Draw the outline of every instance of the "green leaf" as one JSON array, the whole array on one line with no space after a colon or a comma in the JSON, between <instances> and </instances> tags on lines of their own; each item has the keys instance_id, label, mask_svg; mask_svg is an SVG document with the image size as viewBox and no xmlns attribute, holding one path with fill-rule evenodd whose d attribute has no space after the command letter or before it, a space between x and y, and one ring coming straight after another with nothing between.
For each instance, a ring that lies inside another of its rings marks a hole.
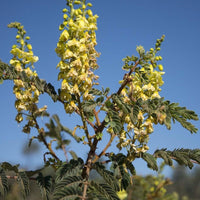
<instances>
[{"instance_id":1,"label":"green leaf","mask_svg":"<svg viewBox=\"0 0 200 200\"><path fill-rule=\"evenodd\" d=\"M119 182L114 176L113 172L106 170L104 166L98 162L93 165L93 169L95 169L101 176L106 182L109 185L116 191L119 191L120 190L119 186Z\"/></svg>"},{"instance_id":2,"label":"green leaf","mask_svg":"<svg viewBox=\"0 0 200 200\"><path fill-rule=\"evenodd\" d=\"M117 105L125 114L129 114L131 111L129 105L123 102L123 101L120 97L119 95L115 94L112 95L113 102L117 104Z\"/></svg>"},{"instance_id":3,"label":"green leaf","mask_svg":"<svg viewBox=\"0 0 200 200\"><path fill-rule=\"evenodd\" d=\"M4 169L0 167L0 196L5 197L7 193L9 188L8 181L8 180L5 173Z\"/></svg>"},{"instance_id":4,"label":"green leaf","mask_svg":"<svg viewBox=\"0 0 200 200\"><path fill-rule=\"evenodd\" d=\"M81 193L79 189L78 188L70 187L65 187L63 188L62 188L54 193L53 198L53 200L74 200L81 196Z\"/></svg>"},{"instance_id":5,"label":"green leaf","mask_svg":"<svg viewBox=\"0 0 200 200\"><path fill-rule=\"evenodd\" d=\"M61 179L66 176L70 176L75 175L77 176L80 175L81 171L82 168L84 163L82 159L80 158L76 159L69 160L71 161L68 163L63 163L58 169L56 172L56 177L57 179Z\"/></svg>"},{"instance_id":6,"label":"green leaf","mask_svg":"<svg viewBox=\"0 0 200 200\"><path fill-rule=\"evenodd\" d=\"M193 111L189 110L185 107L180 107L178 103L170 103L170 101L163 100L165 99L163 98L156 98L154 99L143 102L142 109L143 107L143 111L147 112L150 116L154 117L155 121L156 121L162 124L165 124L168 129L171 129L171 121L175 122L178 121L181 125L192 133L196 133L198 130L192 123L187 120L198 120L198 115ZM164 116L162 115L166 115L166 118L165 118L161 120L160 116Z\"/></svg>"},{"instance_id":7,"label":"green leaf","mask_svg":"<svg viewBox=\"0 0 200 200\"><path fill-rule=\"evenodd\" d=\"M50 200L49 195L51 190L52 182L52 177L50 176L43 176L42 172L41 174L40 172L37 178L37 182L40 188L41 194L42 196L42 200Z\"/></svg>"},{"instance_id":8,"label":"green leaf","mask_svg":"<svg viewBox=\"0 0 200 200\"><path fill-rule=\"evenodd\" d=\"M26 174L25 172L19 172L19 177L20 183L22 190L23 197L26 198L29 194L30 192L29 179Z\"/></svg>"},{"instance_id":9,"label":"green leaf","mask_svg":"<svg viewBox=\"0 0 200 200\"><path fill-rule=\"evenodd\" d=\"M191 170L193 167L193 161L198 162L196 163L200 164L200 149L182 149L184 148L179 149L175 149L172 151L170 151L165 148L166 149L156 150L154 153L154 157L158 158L162 158L165 162L166 164L171 165L172 165L172 159L179 163L180 165L184 165L190 168Z\"/></svg>"},{"instance_id":10,"label":"green leaf","mask_svg":"<svg viewBox=\"0 0 200 200\"><path fill-rule=\"evenodd\" d=\"M109 123L112 128L114 128L116 125L117 124L113 121L112 121Z\"/></svg>"},{"instance_id":11,"label":"green leaf","mask_svg":"<svg viewBox=\"0 0 200 200\"><path fill-rule=\"evenodd\" d=\"M121 188L119 189L124 190L122 189L126 190L127 188L131 183L130 174L128 172L127 167L131 172L131 173L135 174L135 170L133 165L131 166L129 165L131 165L127 159L126 156L121 153L115 155L115 154L110 156L110 158L113 162L112 165L112 167L114 171L115 177L118 179L120 179Z\"/></svg>"},{"instance_id":12,"label":"green leaf","mask_svg":"<svg viewBox=\"0 0 200 200\"><path fill-rule=\"evenodd\" d=\"M85 113L89 112L90 113L91 112L96 108L97 104L94 100L91 100L84 102L83 107L84 112L87 112Z\"/></svg>"},{"instance_id":13,"label":"green leaf","mask_svg":"<svg viewBox=\"0 0 200 200\"><path fill-rule=\"evenodd\" d=\"M156 160L151 154L147 153L142 153L141 157L147 162L147 166L152 169L157 171L158 169L157 163Z\"/></svg>"},{"instance_id":14,"label":"green leaf","mask_svg":"<svg viewBox=\"0 0 200 200\"><path fill-rule=\"evenodd\" d=\"M140 109L141 103L141 99L137 100L137 101L131 110L130 117L131 121L133 124L137 122L138 118L138 116Z\"/></svg>"},{"instance_id":15,"label":"green leaf","mask_svg":"<svg viewBox=\"0 0 200 200\"><path fill-rule=\"evenodd\" d=\"M17 165L11 165L11 164L7 162L3 162L2 164L1 162L1 166L4 170L13 171L16 173L18 173L18 170L19 164Z\"/></svg>"},{"instance_id":16,"label":"green leaf","mask_svg":"<svg viewBox=\"0 0 200 200\"><path fill-rule=\"evenodd\" d=\"M53 195L53 199L57 200L64 199L77 199L75 198L81 196L82 192L82 186L83 179L81 175L81 170L83 166L83 160L79 158L75 160L70 160L70 162L69 163L65 163L59 168L58 169L56 173L56 182L54 191Z\"/></svg>"},{"instance_id":17,"label":"green leaf","mask_svg":"<svg viewBox=\"0 0 200 200\"><path fill-rule=\"evenodd\" d=\"M107 118L106 116L106 121L108 121L111 127L112 127L115 134L119 134L122 128L121 118L119 117L119 113L115 111L114 110L112 107L108 109Z\"/></svg>"},{"instance_id":18,"label":"green leaf","mask_svg":"<svg viewBox=\"0 0 200 200\"><path fill-rule=\"evenodd\" d=\"M105 183L97 183L93 181L91 181L90 187L96 188L95 189L96 193L99 193L108 200L120 200L116 193L116 191L111 187L107 184Z\"/></svg>"},{"instance_id":19,"label":"green leaf","mask_svg":"<svg viewBox=\"0 0 200 200\"><path fill-rule=\"evenodd\" d=\"M105 90L104 92L103 90L103 95L106 96L107 96L110 91L110 88L107 87Z\"/></svg>"},{"instance_id":20,"label":"green leaf","mask_svg":"<svg viewBox=\"0 0 200 200\"><path fill-rule=\"evenodd\" d=\"M95 88L93 88L89 91L89 95L90 94L97 96L101 96L102 94L103 93L99 90Z\"/></svg>"},{"instance_id":21,"label":"green leaf","mask_svg":"<svg viewBox=\"0 0 200 200\"><path fill-rule=\"evenodd\" d=\"M51 98L52 98L54 102L56 102L58 98L58 96L53 85L50 83L47 84L47 82L44 86L44 92L48 93Z\"/></svg>"},{"instance_id":22,"label":"green leaf","mask_svg":"<svg viewBox=\"0 0 200 200\"><path fill-rule=\"evenodd\" d=\"M81 182L82 184L83 180L81 176L68 176L64 177L57 182L55 188L55 195L56 193L56 192L60 190L61 188L68 187L78 187L80 184Z\"/></svg>"},{"instance_id":23,"label":"green leaf","mask_svg":"<svg viewBox=\"0 0 200 200\"><path fill-rule=\"evenodd\" d=\"M143 46L139 45L141 46L137 46L136 51L140 54L138 55L143 56L145 54L145 50Z\"/></svg>"},{"instance_id":24,"label":"green leaf","mask_svg":"<svg viewBox=\"0 0 200 200\"><path fill-rule=\"evenodd\" d=\"M102 95L100 98L99 96L96 100L96 102L99 106L104 100L104 97Z\"/></svg>"},{"instance_id":25,"label":"green leaf","mask_svg":"<svg viewBox=\"0 0 200 200\"><path fill-rule=\"evenodd\" d=\"M166 150L167 149L160 149L162 150L157 150L154 152L154 156L157 157L162 158L164 160L165 164L166 164L170 166L174 165L173 164L173 162L171 158L170 157L170 156Z\"/></svg>"},{"instance_id":26,"label":"green leaf","mask_svg":"<svg viewBox=\"0 0 200 200\"><path fill-rule=\"evenodd\" d=\"M0 77L0 84L3 84L3 78Z\"/></svg>"},{"instance_id":27,"label":"green leaf","mask_svg":"<svg viewBox=\"0 0 200 200\"><path fill-rule=\"evenodd\" d=\"M73 151L72 150L68 152L70 153L70 154L74 160L77 160L78 158L77 154Z\"/></svg>"}]
</instances>

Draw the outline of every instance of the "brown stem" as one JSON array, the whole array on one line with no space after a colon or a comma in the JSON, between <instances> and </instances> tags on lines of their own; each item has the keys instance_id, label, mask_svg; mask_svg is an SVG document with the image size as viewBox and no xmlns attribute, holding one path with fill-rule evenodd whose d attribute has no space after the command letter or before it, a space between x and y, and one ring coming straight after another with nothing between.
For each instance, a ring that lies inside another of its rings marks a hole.
<instances>
[{"instance_id":1,"label":"brown stem","mask_svg":"<svg viewBox=\"0 0 200 200\"><path fill-rule=\"evenodd\" d=\"M93 161L94 164L101 156L105 155L106 150L109 148L112 143L112 142L114 139L116 135L115 134L111 134L110 140L109 141L106 146L101 153L97 156L95 158Z\"/></svg>"},{"instance_id":2,"label":"brown stem","mask_svg":"<svg viewBox=\"0 0 200 200\"><path fill-rule=\"evenodd\" d=\"M101 111L101 107L102 108L105 106L105 102L106 102L113 96L108 96L104 102L99 110L98 109L97 114Z\"/></svg>"},{"instance_id":3,"label":"brown stem","mask_svg":"<svg viewBox=\"0 0 200 200\"><path fill-rule=\"evenodd\" d=\"M117 94L119 95L123 89L130 81L130 75L132 74L139 63L139 59L136 63L135 61L135 65L130 69L129 73L124 76L124 80L120 88L118 89Z\"/></svg>"},{"instance_id":4,"label":"brown stem","mask_svg":"<svg viewBox=\"0 0 200 200\"><path fill-rule=\"evenodd\" d=\"M88 182L87 181L85 182L84 183L83 196L80 198L83 200L87 199L86 198L88 185Z\"/></svg>"},{"instance_id":5,"label":"brown stem","mask_svg":"<svg viewBox=\"0 0 200 200\"><path fill-rule=\"evenodd\" d=\"M43 128L40 128L38 124L36 119L34 118L33 118L36 124L35 123L36 129L37 129L39 134L38 139L41 140L49 151L52 156L58 161L60 160L55 153L52 148L51 143L47 143L47 142L44 136L45 134L45 132Z\"/></svg>"},{"instance_id":6,"label":"brown stem","mask_svg":"<svg viewBox=\"0 0 200 200\"><path fill-rule=\"evenodd\" d=\"M89 151L87 159L85 165L83 169L82 174L83 179L85 179L84 188L83 195L83 199L85 199L87 194L88 182L89 176L92 166L92 161L95 155L95 152L97 148L98 140L97 138L94 138L94 140L91 147L90 146L90 151Z\"/></svg>"},{"instance_id":7,"label":"brown stem","mask_svg":"<svg viewBox=\"0 0 200 200\"><path fill-rule=\"evenodd\" d=\"M85 119L84 120L95 130L98 128L84 116ZM62 103L63 105L65 102L63 100L62 101L60 97L58 97L58 101ZM81 113L78 109L74 111L77 113L80 117L81 115Z\"/></svg>"},{"instance_id":8,"label":"brown stem","mask_svg":"<svg viewBox=\"0 0 200 200\"><path fill-rule=\"evenodd\" d=\"M66 160L67 162L68 160L68 158L66 148L64 144L61 145L61 146L65 156Z\"/></svg>"},{"instance_id":9,"label":"brown stem","mask_svg":"<svg viewBox=\"0 0 200 200\"><path fill-rule=\"evenodd\" d=\"M86 121L86 117L85 117L83 109L81 103L80 97L77 95L78 106L80 113L81 119L83 123L83 127L87 138L88 140L89 146L93 145L92 144L91 141L91 137L90 137Z\"/></svg>"},{"instance_id":10,"label":"brown stem","mask_svg":"<svg viewBox=\"0 0 200 200\"><path fill-rule=\"evenodd\" d=\"M94 108L93 112L98 126L102 125L101 124L100 120L99 119L98 113Z\"/></svg>"}]
</instances>

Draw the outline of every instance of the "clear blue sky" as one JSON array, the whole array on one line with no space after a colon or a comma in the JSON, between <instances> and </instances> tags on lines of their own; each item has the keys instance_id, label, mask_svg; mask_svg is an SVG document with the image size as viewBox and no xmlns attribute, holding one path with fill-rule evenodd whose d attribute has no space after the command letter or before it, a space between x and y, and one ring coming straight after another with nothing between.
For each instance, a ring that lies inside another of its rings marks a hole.
<instances>
[{"instance_id":1,"label":"clear blue sky","mask_svg":"<svg viewBox=\"0 0 200 200\"><path fill-rule=\"evenodd\" d=\"M165 41L161 49L165 74L164 79L165 83L161 94L173 102L179 102L181 106L185 106L189 109L195 110L199 116L200 112L200 104L199 83L200 65L199 61L200 53L200 0L174 0L169 1L151 0L142 0L138 1L134 0L92 0L93 6L93 12L99 15L98 23L97 40L98 44L97 49L101 54L98 63L100 67L97 72L100 77L100 84L106 87L110 87L111 91L115 92L119 86L118 81L123 78L122 63L122 58L128 55L136 54L135 49L137 45L142 45L147 50L154 46L154 42L164 34L166 35ZM0 59L5 62L9 62L11 56L9 52L12 46L15 42L16 31L7 28L7 24L14 21L20 22L24 25L28 35L32 38L30 41L33 47L34 53L39 56L39 60L35 67L40 77L45 79L50 82L58 88L57 73L56 66L59 60L54 50L59 37L58 27L62 20L62 10L65 6L65 0L7 0L0 3L1 10L0 15ZM22 145L33 135L27 136L21 132L22 126L17 124L14 119L16 114L14 106L15 97L12 93L12 83L7 81L2 85L0 85L1 102L0 107L1 111L0 120L1 129L0 134L0 162L8 161L14 164L20 163L24 166L34 169L42 163L42 156L38 154L27 157L22 154ZM177 148L200 148L200 133L191 135L177 124L174 124L170 132L164 127L155 128L155 132L151 135L149 144L152 152L158 148L166 147L170 149ZM58 113L64 125L76 123L67 117L63 111L62 105L58 103L55 106L46 94L41 97L41 105L47 104L51 114ZM137 162L136 165L140 174L149 172L144 162ZM75 150L81 156L86 157L86 151L71 145L70 148ZM196 126L200 129L200 122L195 122ZM42 147L40 151L46 151Z\"/></svg>"}]
</instances>

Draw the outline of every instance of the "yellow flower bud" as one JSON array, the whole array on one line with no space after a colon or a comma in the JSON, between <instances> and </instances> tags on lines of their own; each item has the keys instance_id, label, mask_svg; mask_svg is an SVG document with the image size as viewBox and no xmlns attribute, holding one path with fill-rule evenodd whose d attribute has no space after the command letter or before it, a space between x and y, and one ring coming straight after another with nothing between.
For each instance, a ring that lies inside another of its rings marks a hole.
<instances>
[{"instance_id":1,"label":"yellow flower bud","mask_svg":"<svg viewBox=\"0 0 200 200\"><path fill-rule=\"evenodd\" d=\"M68 11L65 7L62 11L64 13L66 13Z\"/></svg>"},{"instance_id":2,"label":"yellow flower bud","mask_svg":"<svg viewBox=\"0 0 200 200\"><path fill-rule=\"evenodd\" d=\"M30 44L27 45L28 50L32 50L32 45Z\"/></svg>"},{"instance_id":3,"label":"yellow flower bud","mask_svg":"<svg viewBox=\"0 0 200 200\"><path fill-rule=\"evenodd\" d=\"M64 25L62 23L59 27L59 29L60 31L64 29Z\"/></svg>"},{"instance_id":4,"label":"yellow flower bud","mask_svg":"<svg viewBox=\"0 0 200 200\"><path fill-rule=\"evenodd\" d=\"M22 39L21 38L20 43L23 47L24 43L24 40Z\"/></svg>"},{"instance_id":5,"label":"yellow flower bud","mask_svg":"<svg viewBox=\"0 0 200 200\"><path fill-rule=\"evenodd\" d=\"M161 65L158 65L159 70L162 71L163 71L163 65L159 64Z\"/></svg>"},{"instance_id":6,"label":"yellow flower bud","mask_svg":"<svg viewBox=\"0 0 200 200\"><path fill-rule=\"evenodd\" d=\"M23 121L23 117L21 113L18 113L15 119L19 124L21 121Z\"/></svg>"},{"instance_id":7,"label":"yellow flower bud","mask_svg":"<svg viewBox=\"0 0 200 200\"><path fill-rule=\"evenodd\" d=\"M64 14L63 17L65 19L67 19L68 15L66 14Z\"/></svg>"},{"instance_id":8,"label":"yellow flower bud","mask_svg":"<svg viewBox=\"0 0 200 200\"><path fill-rule=\"evenodd\" d=\"M15 65L15 69L20 72L23 71L20 63L18 63Z\"/></svg>"},{"instance_id":9,"label":"yellow flower bud","mask_svg":"<svg viewBox=\"0 0 200 200\"><path fill-rule=\"evenodd\" d=\"M87 13L89 16L92 16L93 14L91 10L88 10Z\"/></svg>"},{"instance_id":10,"label":"yellow flower bud","mask_svg":"<svg viewBox=\"0 0 200 200\"><path fill-rule=\"evenodd\" d=\"M87 6L92 7L92 4L90 3L88 3Z\"/></svg>"},{"instance_id":11,"label":"yellow flower bud","mask_svg":"<svg viewBox=\"0 0 200 200\"><path fill-rule=\"evenodd\" d=\"M74 4L81 4L81 2L79 1L74 1Z\"/></svg>"}]
</instances>

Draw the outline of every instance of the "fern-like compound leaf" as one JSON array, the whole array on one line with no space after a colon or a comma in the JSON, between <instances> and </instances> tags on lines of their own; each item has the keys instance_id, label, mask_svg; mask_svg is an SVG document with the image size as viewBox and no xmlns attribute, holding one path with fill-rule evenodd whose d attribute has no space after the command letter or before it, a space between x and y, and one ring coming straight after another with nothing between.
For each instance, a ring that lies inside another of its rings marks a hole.
<instances>
[{"instance_id":1,"label":"fern-like compound leaf","mask_svg":"<svg viewBox=\"0 0 200 200\"><path fill-rule=\"evenodd\" d=\"M9 188L8 184L8 180L5 173L4 169L0 167L0 196L5 197L7 193Z\"/></svg>"}]
</instances>

